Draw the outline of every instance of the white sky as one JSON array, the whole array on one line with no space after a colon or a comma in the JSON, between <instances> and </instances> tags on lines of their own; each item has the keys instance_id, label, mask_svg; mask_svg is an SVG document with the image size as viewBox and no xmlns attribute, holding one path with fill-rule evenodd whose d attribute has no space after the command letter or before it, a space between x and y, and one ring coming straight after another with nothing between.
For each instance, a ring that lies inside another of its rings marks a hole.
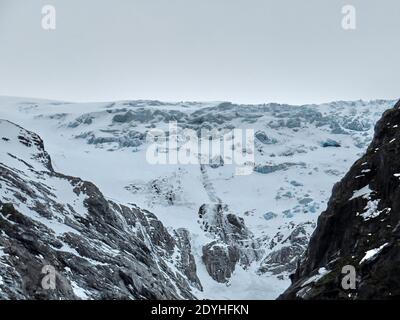
<instances>
[{"instance_id":1,"label":"white sky","mask_svg":"<svg viewBox=\"0 0 400 320\"><path fill-rule=\"evenodd\" d=\"M337 100L388 98L399 98L400 7L400 1L394 0L188 0L0 0L0 95L36 97L76 101L105 101L127 99L155 99L169 101L194 100L206 101L225 100L244 103L283 102L296 104ZM357 30L347 32L341 28L341 7L346 4L353 4L357 10ZM57 12L57 30L45 32L41 27L41 9L44 4L55 5Z\"/></svg>"}]
</instances>

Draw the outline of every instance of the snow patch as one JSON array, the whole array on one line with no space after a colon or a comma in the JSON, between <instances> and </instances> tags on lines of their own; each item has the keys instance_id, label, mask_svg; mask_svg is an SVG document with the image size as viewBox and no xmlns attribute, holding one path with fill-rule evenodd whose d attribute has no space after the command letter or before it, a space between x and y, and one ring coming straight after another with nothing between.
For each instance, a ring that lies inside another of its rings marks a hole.
<instances>
[{"instance_id":1,"label":"snow patch","mask_svg":"<svg viewBox=\"0 0 400 320\"><path fill-rule=\"evenodd\" d=\"M326 268L323 267L319 269L317 274L311 277L302 284L302 287L309 285L309 284L317 282L322 278L331 272L331 271L326 269Z\"/></svg>"},{"instance_id":2,"label":"snow patch","mask_svg":"<svg viewBox=\"0 0 400 320\"><path fill-rule=\"evenodd\" d=\"M384 244L378 248L372 249L366 252L365 256L362 259L359 263L360 265L364 262L372 259L378 255L382 250L382 249L388 245L388 243L386 243Z\"/></svg>"},{"instance_id":3,"label":"snow patch","mask_svg":"<svg viewBox=\"0 0 400 320\"><path fill-rule=\"evenodd\" d=\"M85 300L89 300L88 291L80 287L76 282L71 280L71 285L75 295L76 296L81 299Z\"/></svg>"},{"instance_id":4,"label":"snow patch","mask_svg":"<svg viewBox=\"0 0 400 320\"><path fill-rule=\"evenodd\" d=\"M373 192L370 188L368 184L367 186L366 186L359 190L354 191L353 196L348 200L352 200L355 199L359 197L362 197L367 199L372 192Z\"/></svg>"},{"instance_id":5,"label":"snow patch","mask_svg":"<svg viewBox=\"0 0 400 320\"><path fill-rule=\"evenodd\" d=\"M386 212L390 212L391 210L391 208L386 208L382 210L378 210L378 208L380 200L378 199L376 200L369 200L366 207L364 208L365 212L360 215L363 217L364 221L369 221L367 220L373 219L377 217L382 213L386 211Z\"/></svg>"}]
</instances>

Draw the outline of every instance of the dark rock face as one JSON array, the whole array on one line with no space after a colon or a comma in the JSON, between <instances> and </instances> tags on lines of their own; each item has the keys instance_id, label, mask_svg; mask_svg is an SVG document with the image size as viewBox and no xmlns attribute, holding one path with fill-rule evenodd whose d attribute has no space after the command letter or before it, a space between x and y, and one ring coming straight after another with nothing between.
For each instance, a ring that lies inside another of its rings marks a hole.
<instances>
[{"instance_id":1,"label":"dark rock face","mask_svg":"<svg viewBox=\"0 0 400 320\"><path fill-rule=\"evenodd\" d=\"M0 154L0 299L193 299L192 288L202 288L197 276L188 233L182 229L172 235L153 214L134 205L126 206L106 200L98 188L93 184L74 177L66 176L53 171L50 158L44 149L42 140L35 134L6 121L0 120L1 145ZM54 287L48 287L43 282L51 272L54 277Z\"/></svg>"},{"instance_id":2,"label":"dark rock face","mask_svg":"<svg viewBox=\"0 0 400 320\"><path fill-rule=\"evenodd\" d=\"M254 239L252 234L245 225L243 219L229 212L228 206L221 204L205 204L199 208L199 216L202 227L214 240L203 246L202 250L203 254L202 258L208 272L211 277L218 282L224 283L228 281L234 271L238 262L244 268L248 267L252 262L260 259L264 252L260 247L259 243Z\"/></svg>"},{"instance_id":3,"label":"dark rock face","mask_svg":"<svg viewBox=\"0 0 400 320\"><path fill-rule=\"evenodd\" d=\"M400 101L392 109L387 111L376 125L374 138L365 155L354 164L342 181L335 185L327 210L318 218L318 225L312 237L307 251L292 278L292 284L280 298L285 299L387 299L400 297L400 157ZM347 289L342 283L348 274L345 270L349 267L354 267L356 288Z\"/></svg>"},{"instance_id":4,"label":"dark rock face","mask_svg":"<svg viewBox=\"0 0 400 320\"><path fill-rule=\"evenodd\" d=\"M190 240L190 235L187 229L180 228L176 230L176 236L179 248L181 249L181 259L178 266L187 277L192 284L200 290L202 290L202 286L199 279L198 280L196 263L193 255Z\"/></svg>"},{"instance_id":5,"label":"dark rock face","mask_svg":"<svg viewBox=\"0 0 400 320\"><path fill-rule=\"evenodd\" d=\"M307 227L315 228L315 224L310 222L292 226L293 230L288 237L280 242L282 247L272 252L265 257L261 264L259 271L260 273L270 272L273 274L280 274L284 272L291 273L295 270L299 259L305 251L307 246L310 233L309 232Z\"/></svg>"},{"instance_id":6,"label":"dark rock face","mask_svg":"<svg viewBox=\"0 0 400 320\"><path fill-rule=\"evenodd\" d=\"M236 263L240 260L239 251L236 247L223 244L216 241L208 244L203 247L203 260L206 266L206 268L211 277L218 282L222 283L227 281L231 276L235 269Z\"/></svg>"}]
</instances>

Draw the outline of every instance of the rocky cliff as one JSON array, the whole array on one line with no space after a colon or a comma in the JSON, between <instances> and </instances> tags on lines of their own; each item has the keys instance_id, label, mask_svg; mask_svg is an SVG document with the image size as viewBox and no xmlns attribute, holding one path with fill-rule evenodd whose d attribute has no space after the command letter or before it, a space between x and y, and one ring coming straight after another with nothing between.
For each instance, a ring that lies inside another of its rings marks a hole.
<instances>
[{"instance_id":1,"label":"rocky cliff","mask_svg":"<svg viewBox=\"0 0 400 320\"><path fill-rule=\"evenodd\" d=\"M8 121L0 120L0 299L185 299L194 298L192 291L201 288L186 231L182 230L170 233L153 214L134 205L127 207L107 200L95 185L77 178L63 175L54 171L50 158L45 150L40 137Z\"/></svg>"},{"instance_id":2,"label":"rocky cliff","mask_svg":"<svg viewBox=\"0 0 400 320\"><path fill-rule=\"evenodd\" d=\"M400 101L393 109L387 110L375 128L375 136L365 155L355 163L345 177L335 185L326 211L319 216L317 228L311 238L309 246L296 271L292 278L292 284L279 299L387 299L400 297Z\"/></svg>"}]
</instances>

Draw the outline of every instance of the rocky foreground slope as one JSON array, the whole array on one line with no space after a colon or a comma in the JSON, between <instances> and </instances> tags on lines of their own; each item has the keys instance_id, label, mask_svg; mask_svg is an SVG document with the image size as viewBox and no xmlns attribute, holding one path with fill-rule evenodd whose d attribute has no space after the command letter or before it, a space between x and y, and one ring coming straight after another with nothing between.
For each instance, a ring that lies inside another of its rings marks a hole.
<instances>
[{"instance_id":1,"label":"rocky foreground slope","mask_svg":"<svg viewBox=\"0 0 400 320\"><path fill-rule=\"evenodd\" d=\"M106 200L95 185L77 178L63 175L54 171L50 158L44 149L43 143L40 137L8 121L0 120L0 299L183 299L193 298L192 290L201 286L197 277L190 246L186 238L185 230L178 230L171 235L154 215L133 205L128 207ZM55 288L51 287L51 280L46 281L45 277L50 275L51 269L55 271Z\"/></svg>"},{"instance_id":2,"label":"rocky foreground slope","mask_svg":"<svg viewBox=\"0 0 400 320\"><path fill-rule=\"evenodd\" d=\"M387 299L400 297L400 101L393 109L386 111L376 126L374 138L365 155L355 163L341 182L335 185L326 211L322 213L318 220L318 226L312 237L306 253L292 279L292 286L279 298L284 299ZM350 269L355 271L355 286L351 287L351 273Z\"/></svg>"}]
</instances>

